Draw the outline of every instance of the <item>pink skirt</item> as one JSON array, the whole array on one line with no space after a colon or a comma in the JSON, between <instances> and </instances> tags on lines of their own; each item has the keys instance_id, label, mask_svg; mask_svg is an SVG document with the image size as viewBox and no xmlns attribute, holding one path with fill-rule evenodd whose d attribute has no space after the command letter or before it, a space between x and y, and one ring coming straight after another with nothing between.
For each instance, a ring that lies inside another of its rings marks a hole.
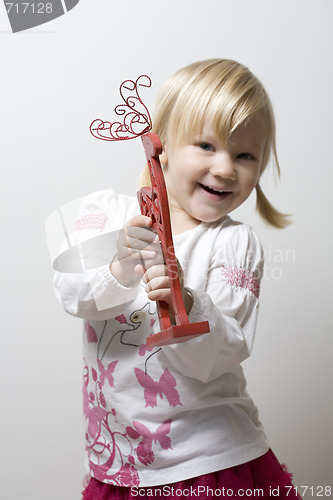
<instances>
[{"instance_id":1,"label":"pink skirt","mask_svg":"<svg viewBox=\"0 0 333 500\"><path fill-rule=\"evenodd\" d=\"M288 500L302 498L298 495L297 488L292 485L292 475L287 470L285 466L280 464L270 449L266 454L249 462L234 467L171 484L143 488L139 487L132 488L109 485L90 478L88 485L83 493L83 500L131 500L135 498L144 499L158 498L183 499L194 498L202 500L209 498L244 499L250 498L271 500L284 498Z\"/></svg>"}]
</instances>

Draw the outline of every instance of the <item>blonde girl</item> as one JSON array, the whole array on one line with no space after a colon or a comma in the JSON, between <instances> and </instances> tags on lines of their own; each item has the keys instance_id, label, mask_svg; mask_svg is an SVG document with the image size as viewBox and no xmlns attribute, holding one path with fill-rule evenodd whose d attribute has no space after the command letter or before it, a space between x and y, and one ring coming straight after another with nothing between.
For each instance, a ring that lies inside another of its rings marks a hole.
<instances>
[{"instance_id":1,"label":"blonde girl","mask_svg":"<svg viewBox=\"0 0 333 500\"><path fill-rule=\"evenodd\" d=\"M258 213L272 226L281 228L287 225L288 218L271 206L259 186L259 180L271 157L279 171L275 143L275 123L270 101L261 83L246 67L232 60L214 59L193 64L179 71L164 86L159 97L153 129L161 138L163 149L161 157L167 188L175 250L180 264L182 293L190 322L209 320L210 333L180 344L153 348L147 347L146 338L157 330L156 300L165 300L172 310L169 282L156 234L151 229L152 219L141 215L136 197L119 195L108 189L89 196L82 205L77 231L73 236L79 242L108 232L115 235L116 243L110 262L78 275L56 273L55 286L64 308L71 314L85 318L84 342L84 379L83 384L87 461L90 478L83 494L84 500L101 499L160 498L258 497L271 498L273 491L283 498L297 497L286 468L278 462L270 447L255 406L247 391L241 362L250 355L255 333L263 259L262 249L256 233L248 225L233 221L228 214L243 203L256 188ZM142 183L149 184L144 172Z\"/></svg>"}]
</instances>

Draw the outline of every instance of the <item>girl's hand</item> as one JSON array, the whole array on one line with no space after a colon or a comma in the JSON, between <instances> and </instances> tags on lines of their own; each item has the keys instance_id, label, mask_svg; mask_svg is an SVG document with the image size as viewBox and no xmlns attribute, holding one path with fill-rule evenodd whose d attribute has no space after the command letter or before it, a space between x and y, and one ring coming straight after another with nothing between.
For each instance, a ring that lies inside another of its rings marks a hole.
<instances>
[{"instance_id":1,"label":"girl's hand","mask_svg":"<svg viewBox=\"0 0 333 500\"><path fill-rule=\"evenodd\" d=\"M137 265L135 268L135 272L141 277L146 286L146 291L150 300L157 301L162 300L168 304L171 316L171 319L174 319L174 311L172 305L170 282L172 278L172 272L170 278L167 272L167 266L163 263L154 265L146 269L141 265ZM193 304L193 299L190 293L184 286L184 273L177 259L178 274L184 303L187 314L190 312Z\"/></svg>"},{"instance_id":2,"label":"girl's hand","mask_svg":"<svg viewBox=\"0 0 333 500\"><path fill-rule=\"evenodd\" d=\"M152 222L151 218L141 215L137 215L126 223L124 227L120 232L118 237L117 246L118 251L110 266L111 273L122 285L127 286L133 285L139 279L134 270L136 266L140 264L146 268L159 263L163 262L163 257L157 233L151 228Z\"/></svg>"}]
</instances>

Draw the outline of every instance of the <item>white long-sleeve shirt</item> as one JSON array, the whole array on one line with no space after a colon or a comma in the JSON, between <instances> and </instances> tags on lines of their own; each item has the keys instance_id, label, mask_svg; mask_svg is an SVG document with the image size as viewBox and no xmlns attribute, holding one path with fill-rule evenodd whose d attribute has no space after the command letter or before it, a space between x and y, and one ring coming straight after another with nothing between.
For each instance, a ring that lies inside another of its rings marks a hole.
<instances>
[{"instance_id":1,"label":"white long-sleeve shirt","mask_svg":"<svg viewBox=\"0 0 333 500\"><path fill-rule=\"evenodd\" d=\"M55 289L64 309L71 314L85 319L83 339L84 368L83 397L86 434L87 465L92 476L101 481L122 486L150 486L170 483L244 463L265 453L269 447L254 404L246 390L246 382L240 364L251 352L256 326L260 278L262 274L263 256L260 243L252 228L225 217L214 223L202 223L192 229L173 237L176 255L184 271L185 284L195 299L189 315L190 322L209 321L210 333L185 342L162 347L148 348L145 339L159 329L156 304L148 299L143 283L124 288L112 275L109 266L116 251L117 234L127 221L140 212L136 198L116 194L111 190L104 190L87 197L82 205L75 232L71 235L72 243L80 248L83 265L83 272L64 272L66 258L59 259L55 276Z\"/></svg>"}]
</instances>

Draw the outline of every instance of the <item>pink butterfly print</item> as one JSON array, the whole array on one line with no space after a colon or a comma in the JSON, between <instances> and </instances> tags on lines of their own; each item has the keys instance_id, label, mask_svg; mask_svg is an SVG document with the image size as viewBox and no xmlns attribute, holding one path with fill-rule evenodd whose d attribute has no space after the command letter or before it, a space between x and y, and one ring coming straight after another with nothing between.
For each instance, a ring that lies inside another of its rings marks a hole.
<instances>
[{"instance_id":1,"label":"pink butterfly print","mask_svg":"<svg viewBox=\"0 0 333 500\"><path fill-rule=\"evenodd\" d=\"M92 438L96 438L100 431L101 425L102 420L106 417L107 413L106 410L100 407L95 407L91 408L89 404L89 397L88 392L86 387L84 385L83 390L83 408L85 417L88 419L88 433Z\"/></svg>"},{"instance_id":2,"label":"pink butterfly print","mask_svg":"<svg viewBox=\"0 0 333 500\"><path fill-rule=\"evenodd\" d=\"M114 457L110 457L108 461L101 466L100 464L96 464L89 460L89 464L91 472L99 476L100 480L112 481L112 484L116 484L120 486L131 487L139 486L139 476L137 471L134 465L125 463L115 474L108 474L107 471L112 467Z\"/></svg>"},{"instance_id":3,"label":"pink butterfly print","mask_svg":"<svg viewBox=\"0 0 333 500\"><path fill-rule=\"evenodd\" d=\"M162 449L166 450L168 449L172 449L171 444L171 440L168 435L171 429L171 418L161 424L157 429L156 432L152 432L143 424L137 421L132 421L135 429L128 427L127 431L130 436L135 439L139 438L141 436L143 438L136 449L139 461L145 465L151 464L154 460L154 454L152 450L152 445L158 442Z\"/></svg>"},{"instance_id":4,"label":"pink butterfly print","mask_svg":"<svg viewBox=\"0 0 333 500\"><path fill-rule=\"evenodd\" d=\"M90 324L89 320L86 320L85 327L87 338L88 343L96 343L98 340L98 338L95 330Z\"/></svg>"},{"instance_id":5,"label":"pink butterfly print","mask_svg":"<svg viewBox=\"0 0 333 500\"><path fill-rule=\"evenodd\" d=\"M161 377L160 378L159 382L153 380L152 377L139 368L134 368L135 374L139 383L144 389L144 396L146 404L146 407L157 407L157 395L160 395L161 399L163 399L163 394L165 395L170 405L171 406L182 405L180 401L178 391L175 389L176 385L176 381L175 379L168 369L165 369Z\"/></svg>"},{"instance_id":6,"label":"pink butterfly print","mask_svg":"<svg viewBox=\"0 0 333 500\"><path fill-rule=\"evenodd\" d=\"M114 318L121 324L126 324L127 322L126 317L122 314L120 315L119 315L116 317Z\"/></svg>"},{"instance_id":7,"label":"pink butterfly print","mask_svg":"<svg viewBox=\"0 0 333 500\"><path fill-rule=\"evenodd\" d=\"M138 486L139 484L139 477L136 469L133 465L129 464L125 464L114 476L114 481L121 486L128 487Z\"/></svg>"},{"instance_id":8,"label":"pink butterfly print","mask_svg":"<svg viewBox=\"0 0 333 500\"><path fill-rule=\"evenodd\" d=\"M139 355L141 356L145 356L146 353L153 350L155 348L151 347L150 347L146 344L141 344L139 348Z\"/></svg>"},{"instance_id":9,"label":"pink butterfly print","mask_svg":"<svg viewBox=\"0 0 333 500\"><path fill-rule=\"evenodd\" d=\"M97 359L97 362L100 373L100 380L101 386L103 386L105 382L106 378L108 381L110 386L114 388L114 382L113 373L118 362L119 361L114 361L110 363L106 370L101 360Z\"/></svg>"}]
</instances>

